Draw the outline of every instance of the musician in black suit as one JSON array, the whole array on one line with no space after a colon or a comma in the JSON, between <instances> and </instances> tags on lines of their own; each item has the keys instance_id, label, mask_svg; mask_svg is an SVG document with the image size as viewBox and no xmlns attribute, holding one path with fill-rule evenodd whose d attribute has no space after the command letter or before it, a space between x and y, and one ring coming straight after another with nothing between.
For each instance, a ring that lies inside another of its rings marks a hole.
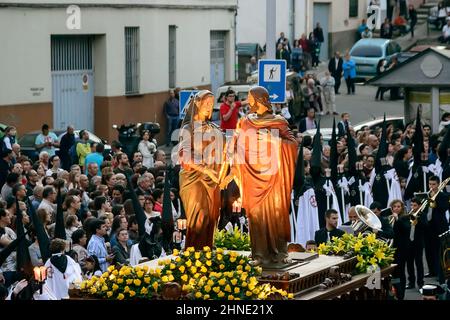
<instances>
[{"instance_id":1,"label":"musician in black suit","mask_svg":"<svg viewBox=\"0 0 450 320\"><path fill-rule=\"evenodd\" d=\"M392 276L400 281L396 286L397 288L397 296L398 300L403 300L405 295L406 281L405 269L407 262L409 249L411 241L410 242L411 223L409 217L406 212L404 203L400 200L393 200L390 205L395 220L393 228L394 234L394 239L393 246L396 250L394 256L394 262L397 266Z\"/></svg>"},{"instance_id":2,"label":"musician in black suit","mask_svg":"<svg viewBox=\"0 0 450 320\"><path fill-rule=\"evenodd\" d=\"M381 231L376 230L372 230L376 235L377 238L381 238L389 240L394 238L394 233L393 228L388 219L388 218L381 215L381 207L382 207L380 203L376 201L374 201L370 206L369 208L375 213L380 220L382 226L381 227Z\"/></svg>"},{"instance_id":3,"label":"musician in black suit","mask_svg":"<svg viewBox=\"0 0 450 320\"><path fill-rule=\"evenodd\" d=\"M335 94L340 94L339 90L341 83L341 79L343 75L343 60L340 54L337 50L334 57L330 59L328 66L328 69L332 76L335 80Z\"/></svg>"},{"instance_id":4,"label":"musician in black suit","mask_svg":"<svg viewBox=\"0 0 450 320\"><path fill-rule=\"evenodd\" d=\"M425 211L427 224L425 243L426 249L428 248L429 254L431 258L432 270L430 267L430 274L434 271L438 278L440 284L445 283L444 275L440 263L440 256L439 258L440 246L439 236L449 230L449 223L446 217L446 212L449 208L449 195L442 190L436 197L435 201L430 203L428 210ZM430 192L429 193L430 199L436 195L440 182L439 176L431 176L428 183Z\"/></svg>"},{"instance_id":5,"label":"musician in black suit","mask_svg":"<svg viewBox=\"0 0 450 320\"><path fill-rule=\"evenodd\" d=\"M343 230L337 229L338 219L338 212L333 209L328 209L325 214L326 226L323 228L315 232L315 241L318 247L321 243L325 243L332 240L333 237L337 237L339 238L345 233Z\"/></svg>"},{"instance_id":6,"label":"musician in black suit","mask_svg":"<svg viewBox=\"0 0 450 320\"><path fill-rule=\"evenodd\" d=\"M411 289L415 287L416 278L415 275L415 267L417 272L417 284L420 289L424 284L424 274L423 257L424 243L425 221L425 215L417 212L420 207L420 201L416 198L411 198L411 212L419 216L416 222L411 224L410 240L412 241L409 249L408 256L407 264L408 276L408 284L407 289Z\"/></svg>"}]
</instances>

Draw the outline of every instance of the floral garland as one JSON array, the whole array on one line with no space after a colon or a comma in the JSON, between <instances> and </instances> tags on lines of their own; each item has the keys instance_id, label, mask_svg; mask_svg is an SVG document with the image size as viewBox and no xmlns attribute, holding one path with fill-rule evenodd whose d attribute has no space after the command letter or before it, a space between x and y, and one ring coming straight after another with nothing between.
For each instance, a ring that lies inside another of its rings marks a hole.
<instances>
[{"instance_id":1,"label":"floral garland","mask_svg":"<svg viewBox=\"0 0 450 320\"><path fill-rule=\"evenodd\" d=\"M395 249L390 247L386 242L376 239L376 235L372 233L367 236L360 234L356 236L346 233L341 238L333 237L331 242L319 244L318 253L325 255L346 255L347 257L356 256L357 260L356 269L357 273L363 273L367 272L367 267L372 266L382 268L389 266L394 259L394 255Z\"/></svg>"},{"instance_id":2,"label":"floral garland","mask_svg":"<svg viewBox=\"0 0 450 320\"><path fill-rule=\"evenodd\" d=\"M233 251L227 252L220 248L213 251L208 247L204 247L202 251L196 251L192 246L181 253L174 249L173 255L175 260L169 259L159 261L160 268L151 269L146 266L138 266L134 267L124 266L118 269L111 265L102 276L85 281L81 285L81 292L101 298L118 300L131 299L160 299L164 288L174 283L178 283L181 287L182 293L181 298L203 300L263 300L278 297L285 299L292 299L293 295L267 284L260 284L256 278L262 274L262 268L249 265L250 259Z\"/></svg>"}]
</instances>

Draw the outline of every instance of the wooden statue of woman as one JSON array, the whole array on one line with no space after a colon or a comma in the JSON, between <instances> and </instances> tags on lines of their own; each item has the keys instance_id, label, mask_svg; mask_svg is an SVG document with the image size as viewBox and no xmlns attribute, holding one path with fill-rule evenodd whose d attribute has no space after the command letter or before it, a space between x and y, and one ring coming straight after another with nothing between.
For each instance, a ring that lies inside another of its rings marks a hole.
<instances>
[{"instance_id":1,"label":"wooden statue of woman","mask_svg":"<svg viewBox=\"0 0 450 320\"><path fill-rule=\"evenodd\" d=\"M290 240L290 231L289 210L298 146L286 120L282 117L273 114L267 90L262 87L254 87L249 92L248 99L251 114L240 120L234 138L234 143L228 147L228 157L231 161L231 173L221 183L221 189L225 187L233 178L238 184L241 194L243 208L245 208L249 222L253 264L271 267L281 267L288 262L287 244Z\"/></svg>"},{"instance_id":2,"label":"wooden statue of woman","mask_svg":"<svg viewBox=\"0 0 450 320\"><path fill-rule=\"evenodd\" d=\"M206 89L196 94L190 104L180 132L179 155L179 161L181 165L180 178L180 194L185 210L187 221L186 248L192 246L199 250L206 246L212 247L214 232L217 225L220 213L220 202L219 173L221 168L223 151L224 137L220 128L210 121L213 112L214 98L213 94Z\"/></svg>"}]
</instances>

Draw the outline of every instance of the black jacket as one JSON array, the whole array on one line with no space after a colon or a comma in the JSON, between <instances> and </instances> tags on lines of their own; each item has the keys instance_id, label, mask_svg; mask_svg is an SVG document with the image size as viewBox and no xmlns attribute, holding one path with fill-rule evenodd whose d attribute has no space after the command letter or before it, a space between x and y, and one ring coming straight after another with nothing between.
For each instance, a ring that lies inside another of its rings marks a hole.
<instances>
[{"instance_id":1,"label":"black jacket","mask_svg":"<svg viewBox=\"0 0 450 320\"><path fill-rule=\"evenodd\" d=\"M449 195L445 192L440 192L436 199L436 207L432 209L432 216L431 221L428 222L432 232L436 235L439 235L447 231L449 226L449 222L447 220L446 216L446 212L449 208ZM427 209L423 214L427 215Z\"/></svg>"},{"instance_id":2,"label":"black jacket","mask_svg":"<svg viewBox=\"0 0 450 320\"><path fill-rule=\"evenodd\" d=\"M299 125L299 132L302 133L306 131L307 130L306 125L306 118L304 118L300 120ZM317 122L315 119L314 122L316 126L317 129Z\"/></svg>"},{"instance_id":3,"label":"black jacket","mask_svg":"<svg viewBox=\"0 0 450 320\"><path fill-rule=\"evenodd\" d=\"M344 136L347 134L347 129L349 125L348 121L345 125L343 121L340 121L337 125L338 131L338 135L339 137Z\"/></svg>"},{"instance_id":4,"label":"black jacket","mask_svg":"<svg viewBox=\"0 0 450 320\"><path fill-rule=\"evenodd\" d=\"M391 39L392 37L393 32L393 28L392 24L389 24L389 30L386 30L385 26L383 23L380 30L380 37L386 39Z\"/></svg>"},{"instance_id":5,"label":"black jacket","mask_svg":"<svg viewBox=\"0 0 450 320\"><path fill-rule=\"evenodd\" d=\"M337 67L335 57L332 57L329 62L328 67L328 69L332 76L339 79L342 77L343 69L343 58L339 58Z\"/></svg>"},{"instance_id":6,"label":"black jacket","mask_svg":"<svg viewBox=\"0 0 450 320\"><path fill-rule=\"evenodd\" d=\"M125 250L121 244L117 244L117 245L113 247L113 253L115 254L114 259L114 263L119 264L129 264L130 252L131 248L132 247L127 245L127 251Z\"/></svg>"},{"instance_id":7,"label":"black jacket","mask_svg":"<svg viewBox=\"0 0 450 320\"><path fill-rule=\"evenodd\" d=\"M326 243L327 241L327 232L326 228L323 228L315 232L315 241L318 247L321 243ZM333 237L337 237L339 238L346 233L342 230L338 229L335 229L330 232L330 241Z\"/></svg>"},{"instance_id":8,"label":"black jacket","mask_svg":"<svg viewBox=\"0 0 450 320\"><path fill-rule=\"evenodd\" d=\"M377 238L392 239L394 238L394 233L393 228L389 222L389 221L387 218L383 217L379 217L380 220L382 225L382 231L379 231L377 234Z\"/></svg>"},{"instance_id":9,"label":"black jacket","mask_svg":"<svg viewBox=\"0 0 450 320\"><path fill-rule=\"evenodd\" d=\"M394 229L394 240L393 247L397 249L396 256L398 257L402 256L404 257L407 255L410 243L410 237L411 223L408 215L405 215L398 218L398 219L394 224L393 231Z\"/></svg>"},{"instance_id":10,"label":"black jacket","mask_svg":"<svg viewBox=\"0 0 450 320\"><path fill-rule=\"evenodd\" d=\"M318 28L316 27L313 32L314 36L317 41L318 42L323 43L324 41L324 35L323 30L322 28Z\"/></svg>"}]
</instances>

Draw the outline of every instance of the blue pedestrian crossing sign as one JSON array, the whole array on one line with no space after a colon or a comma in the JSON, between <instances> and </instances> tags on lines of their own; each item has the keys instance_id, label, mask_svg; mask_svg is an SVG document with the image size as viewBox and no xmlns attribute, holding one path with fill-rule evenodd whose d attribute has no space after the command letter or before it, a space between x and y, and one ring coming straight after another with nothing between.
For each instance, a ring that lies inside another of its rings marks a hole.
<instances>
[{"instance_id":1,"label":"blue pedestrian crossing sign","mask_svg":"<svg viewBox=\"0 0 450 320\"><path fill-rule=\"evenodd\" d=\"M180 118L182 121L185 117L188 107L189 103L194 96L200 91L197 90L183 90L179 92L179 102Z\"/></svg>"},{"instance_id":2,"label":"blue pedestrian crossing sign","mask_svg":"<svg viewBox=\"0 0 450 320\"><path fill-rule=\"evenodd\" d=\"M285 103L286 93L286 60L259 60L258 73L258 85L263 87L267 89L269 93L271 103Z\"/></svg>"}]
</instances>

